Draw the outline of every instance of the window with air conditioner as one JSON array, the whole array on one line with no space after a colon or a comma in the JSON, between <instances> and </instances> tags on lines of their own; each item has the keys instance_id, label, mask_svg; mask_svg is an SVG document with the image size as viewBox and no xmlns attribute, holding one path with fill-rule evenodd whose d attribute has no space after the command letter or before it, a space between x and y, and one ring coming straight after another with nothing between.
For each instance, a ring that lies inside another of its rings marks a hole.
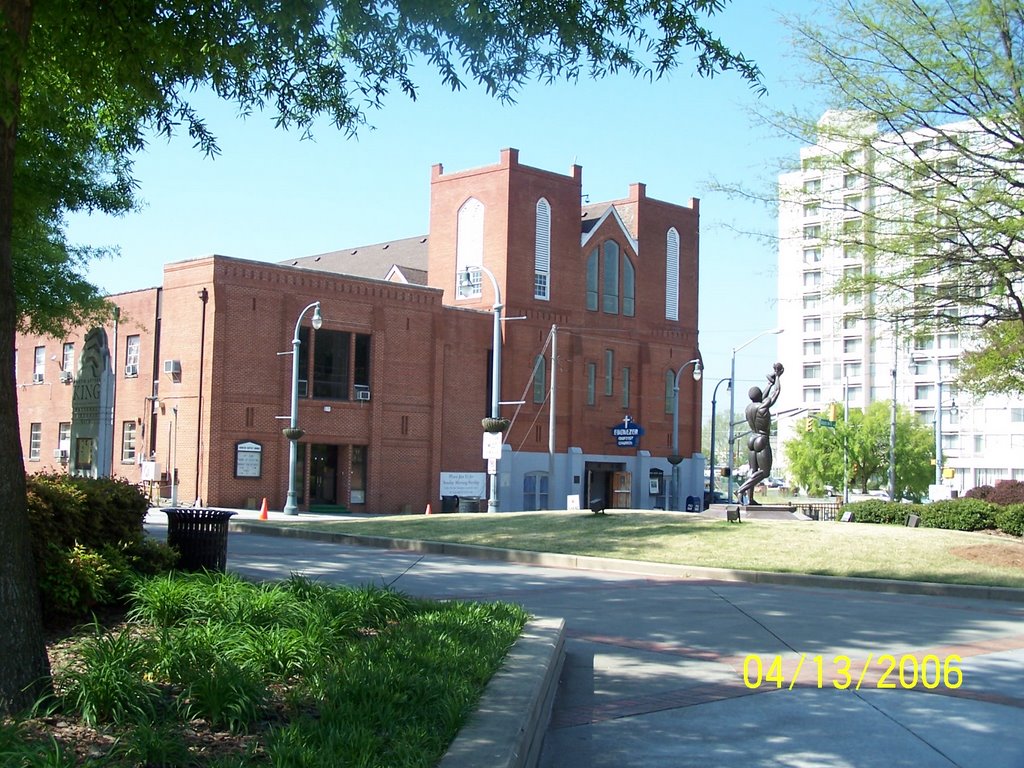
<instances>
[{"instance_id":1,"label":"window with air conditioner","mask_svg":"<svg viewBox=\"0 0 1024 768\"><path fill-rule=\"evenodd\" d=\"M141 342L141 337L138 335L128 335L126 339L125 374L126 377L137 377L139 370Z\"/></svg>"}]
</instances>

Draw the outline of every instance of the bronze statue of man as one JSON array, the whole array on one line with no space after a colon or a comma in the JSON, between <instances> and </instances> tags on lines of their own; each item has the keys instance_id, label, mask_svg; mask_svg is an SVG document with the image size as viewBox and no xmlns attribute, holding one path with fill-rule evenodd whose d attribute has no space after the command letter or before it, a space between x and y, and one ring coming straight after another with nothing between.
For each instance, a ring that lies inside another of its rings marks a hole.
<instances>
[{"instance_id":1,"label":"bronze statue of man","mask_svg":"<svg viewBox=\"0 0 1024 768\"><path fill-rule=\"evenodd\" d=\"M740 500L749 505L757 505L753 497L753 489L770 475L773 459L770 442L771 422L770 408L778 399L780 392L780 380L784 370L782 364L777 362L768 376L769 385L764 392L757 386L751 387L748 394L751 401L745 411L746 419L751 431L748 442L750 474L747 479L736 491Z\"/></svg>"}]
</instances>

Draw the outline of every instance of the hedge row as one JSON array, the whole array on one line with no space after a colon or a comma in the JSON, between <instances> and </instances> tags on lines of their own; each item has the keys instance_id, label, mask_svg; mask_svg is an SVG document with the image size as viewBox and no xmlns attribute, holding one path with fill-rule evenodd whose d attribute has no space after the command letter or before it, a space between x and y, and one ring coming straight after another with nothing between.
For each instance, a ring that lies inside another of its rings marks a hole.
<instances>
[{"instance_id":1,"label":"hedge row","mask_svg":"<svg viewBox=\"0 0 1024 768\"><path fill-rule=\"evenodd\" d=\"M175 557L169 549L144 536L143 523L148 507L146 496L138 487L121 480L85 478L56 474L38 474L27 477L27 497L31 537L44 620L50 626L87 617L95 607L117 603L126 595L134 575L163 572L173 565Z\"/></svg>"},{"instance_id":2,"label":"hedge row","mask_svg":"<svg viewBox=\"0 0 1024 768\"><path fill-rule=\"evenodd\" d=\"M844 505L844 512L852 512L855 522L904 525L911 514L919 516L921 526L966 531L997 529L1013 535L1024 536L1024 503L1003 506L978 499L965 497L922 504L908 504L878 500L867 500Z\"/></svg>"},{"instance_id":3,"label":"hedge row","mask_svg":"<svg viewBox=\"0 0 1024 768\"><path fill-rule=\"evenodd\" d=\"M964 497L978 499L999 505L1011 505L1024 504L1024 482L1017 480L1001 480L993 486L989 485L976 486L966 492Z\"/></svg>"}]
</instances>

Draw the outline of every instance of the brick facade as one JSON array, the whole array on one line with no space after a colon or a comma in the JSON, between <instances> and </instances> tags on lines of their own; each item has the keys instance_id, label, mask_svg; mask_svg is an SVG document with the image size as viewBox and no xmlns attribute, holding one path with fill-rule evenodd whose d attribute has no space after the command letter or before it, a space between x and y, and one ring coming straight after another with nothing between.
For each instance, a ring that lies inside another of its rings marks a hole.
<instances>
[{"instance_id":1,"label":"brick facade","mask_svg":"<svg viewBox=\"0 0 1024 768\"><path fill-rule=\"evenodd\" d=\"M639 448L664 458L669 452L673 416L666 409L666 373L698 355L697 330L698 205L678 206L648 198L643 185L633 184L624 200L582 207L582 168L574 166L564 175L519 165L517 150L504 150L497 165L450 174L435 165L431 179L430 233L421 241L427 250L426 286L319 270L320 258L278 265L216 256L166 265L162 287L111 297L121 310L118 322L106 329L114 355L113 474L138 481L141 467L122 457L122 423L135 420L137 457L178 466L178 499L236 508L266 499L273 510L284 507L289 445L281 433L290 411L293 333L300 311L319 300L324 325L301 346L307 390L299 400L301 500L377 512L421 511L440 497L440 472L482 472L480 418L488 414L493 291L484 278L479 298L460 298L456 286L459 240L458 210L472 197L483 206L482 264L494 274L504 301L501 398L525 404L503 406L502 415L516 418L505 443L516 453L548 452L548 407L535 399L533 368L539 354L545 357L545 376L550 377L549 335L558 326L556 452L635 457L636 448L616 448L610 428L628 415L646 429ZM25 456L29 456L32 423L41 424L40 459L26 462L30 471L63 468L54 457L59 423L71 420L70 384L60 384L51 356L60 357L65 342L81 347L84 332L61 340L18 337L19 410ZM617 313L586 307L589 253L612 241L636 272L630 313L623 279ZM680 389L680 453L686 457L700 450L700 386L686 375ZM542 197L550 206L550 298L534 298L537 203ZM678 320L666 320L666 233L673 226L680 236ZM236 446L257 443L262 469L259 477L236 476ZM138 371L124 375L125 338L141 337ZM31 384L35 346L46 347L46 371L42 384ZM312 390L331 376L340 377L330 397ZM368 384L369 399L355 399L359 376ZM592 404L588 402L589 364L596 373ZM368 366L360 367L360 345L369 340ZM515 490L501 508L517 508ZM386 259L386 244L373 251Z\"/></svg>"}]
</instances>

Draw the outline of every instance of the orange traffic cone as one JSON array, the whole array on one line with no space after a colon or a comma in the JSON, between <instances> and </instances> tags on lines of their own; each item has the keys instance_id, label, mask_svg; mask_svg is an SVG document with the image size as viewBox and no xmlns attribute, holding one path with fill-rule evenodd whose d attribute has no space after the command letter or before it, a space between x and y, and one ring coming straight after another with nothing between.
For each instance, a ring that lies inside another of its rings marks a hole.
<instances>
[{"instance_id":1,"label":"orange traffic cone","mask_svg":"<svg viewBox=\"0 0 1024 768\"><path fill-rule=\"evenodd\" d=\"M426 506L425 515L431 515L432 513L431 505L429 502Z\"/></svg>"},{"instance_id":2,"label":"orange traffic cone","mask_svg":"<svg viewBox=\"0 0 1024 768\"><path fill-rule=\"evenodd\" d=\"M268 520L268 506L266 497L262 498L262 503L259 518L261 520Z\"/></svg>"}]
</instances>

